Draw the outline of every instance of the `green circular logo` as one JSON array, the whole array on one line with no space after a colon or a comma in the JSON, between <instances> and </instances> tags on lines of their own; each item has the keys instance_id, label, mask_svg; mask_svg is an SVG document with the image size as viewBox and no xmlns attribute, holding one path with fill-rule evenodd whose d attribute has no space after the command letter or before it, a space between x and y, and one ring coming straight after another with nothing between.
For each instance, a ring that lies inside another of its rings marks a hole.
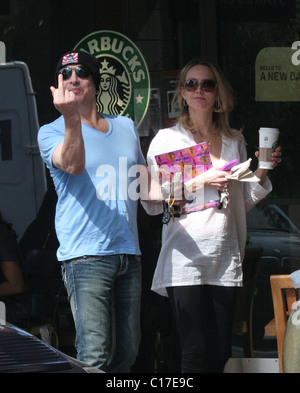
<instances>
[{"instance_id":1,"label":"green circular logo","mask_svg":"<svg viewBox=\"0 0 300 393\"><path fill-rule=\"evenodd\" d=\"M73 50L81 50L86 51L100 60L100 66L99 70L101 78L97 100L98 111L105 114L117 114L129 117L134 121L137 128L140 125L147 111L150 98L150 80L148 68L143 56L134 43L125 36L115 31L104 30L92 33L87 36L77 43Z\"/></svg>"}]
</instances>

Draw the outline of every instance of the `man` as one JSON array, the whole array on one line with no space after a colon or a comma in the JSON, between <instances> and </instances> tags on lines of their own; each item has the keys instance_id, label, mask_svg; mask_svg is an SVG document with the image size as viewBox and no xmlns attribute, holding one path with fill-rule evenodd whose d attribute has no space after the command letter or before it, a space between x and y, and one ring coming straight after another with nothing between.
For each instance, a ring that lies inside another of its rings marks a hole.
<instances>
[{"instance_id":1,"label":"man","mask_svg":"<svg viewBox=\"0 0 300 393\"><path fill-rule=\"evenodd\" d=\"M137 228L137 199L129 198L128 189L132 181L136 180L137 176L129 177L127 172L135 165L145 165L145 160L140 148L139 139L133 123L130 119L121 116L98 114L96 103L96 95L100 80L98 60L87 53L72 51L62 56L58 63L55 74L57 87L51 87L54 105L62 116L53 122L42 127L39 132L38 139L41 154L52 176L58 197L55 222L58 239L60 244L57 254L58 260L62 262L64 278L71 304L76 330L76 346L78 359L109 372L128 372L137 355L140 337L139 319L140 315L141 268L139 258L140 253Z\"/></svg>"}]
</instances>

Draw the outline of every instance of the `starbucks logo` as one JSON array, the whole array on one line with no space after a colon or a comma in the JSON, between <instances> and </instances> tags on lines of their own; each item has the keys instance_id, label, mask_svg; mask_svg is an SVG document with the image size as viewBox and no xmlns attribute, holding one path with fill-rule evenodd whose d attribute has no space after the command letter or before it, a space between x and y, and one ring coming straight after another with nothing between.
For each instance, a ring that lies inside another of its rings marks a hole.
<instances>
[{"instance_id":1,"label":"starbucks logo","mask_svg":"<svg viewBox=\"0 0 300 393\"><path fill-rule=\"evenodd\" d=\"M117 114L132 118L137 128L140 125L147 112L150 98L150 81L148 69L143 56L135 44L122 34L112 31L97 31L83 38L74 48L74 50L82 50L87 52L99 59L100 63L99 72L101 77L97 99L97 104L99 112L106 114Z\"/></svg>"}]
</instances>

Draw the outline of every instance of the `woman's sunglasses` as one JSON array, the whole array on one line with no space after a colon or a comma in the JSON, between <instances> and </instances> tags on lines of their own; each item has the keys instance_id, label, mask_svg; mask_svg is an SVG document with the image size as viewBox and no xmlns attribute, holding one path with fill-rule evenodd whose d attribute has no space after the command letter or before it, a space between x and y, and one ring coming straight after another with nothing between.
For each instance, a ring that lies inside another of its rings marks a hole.
<instances>
[{"instance_id":1,"label":"woman's sunglasses","mask_svg":"<svg viewBox=\"0 0 300 393\"><path fill-rule=\"evenodd\" d=\"M74 70L77 76L82 79L85 79L89 77L90 73L85 67L81 66L78 66L74 69L73 69L69 67L65 67L59 70L58 74L62 74L63 78L64 81L69 79L71 77L73 70Z\"/></svg>"},{"instance_id":2,"label":"woman's sunglasses","mask_svg":"<svg viewBox=\"0 0 300 393\"><path fill-rule=\"evenodd\" d=\"M201 91L209 92L213 92L215 89L216 85L216 81L208 79L201 82L200 83L196 80L190 79L192 80L189 80L185 81L184 85L183 85L186 90L190 92L195 92L198 88L200 86Z\"/></svg>"}]
</instances>

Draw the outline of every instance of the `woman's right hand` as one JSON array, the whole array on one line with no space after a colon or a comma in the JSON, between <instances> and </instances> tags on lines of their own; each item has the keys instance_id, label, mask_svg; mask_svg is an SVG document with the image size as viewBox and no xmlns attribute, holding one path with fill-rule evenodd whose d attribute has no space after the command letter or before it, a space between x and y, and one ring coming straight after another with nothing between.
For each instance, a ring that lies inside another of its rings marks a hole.
<instances>
[{"instance_id":1,"label":"woman's right hand","mask_svg":"<svg viewBox=\"0 0 300 393\"><path fill-rule=\"evenodd\" d=\"M233 182L225 177L229 175L233 172L229 171L223 171L214 167L212 167L212 168L206 171L202 174L200 176L203 180L203 182L204 186L208 186L216 189L220 191L222 191L225 187L229 188L232 183Z\"/></svg>"},{"instance_id":2,"label":"woman's right hand","mask_svg":"<svg viewBox=\"0 0 300 393\"><path fill-rule=\"evenodd\" d=\"M218 191L222 191L226 188L228 190L231 185L233 181L228 179L225 177L233 173L231 170L225 171L213 167L192 179L184 183L184 195L187 196L201 190L205 187L211 187L217 189Z\"/></svg>"}]
</instances>

